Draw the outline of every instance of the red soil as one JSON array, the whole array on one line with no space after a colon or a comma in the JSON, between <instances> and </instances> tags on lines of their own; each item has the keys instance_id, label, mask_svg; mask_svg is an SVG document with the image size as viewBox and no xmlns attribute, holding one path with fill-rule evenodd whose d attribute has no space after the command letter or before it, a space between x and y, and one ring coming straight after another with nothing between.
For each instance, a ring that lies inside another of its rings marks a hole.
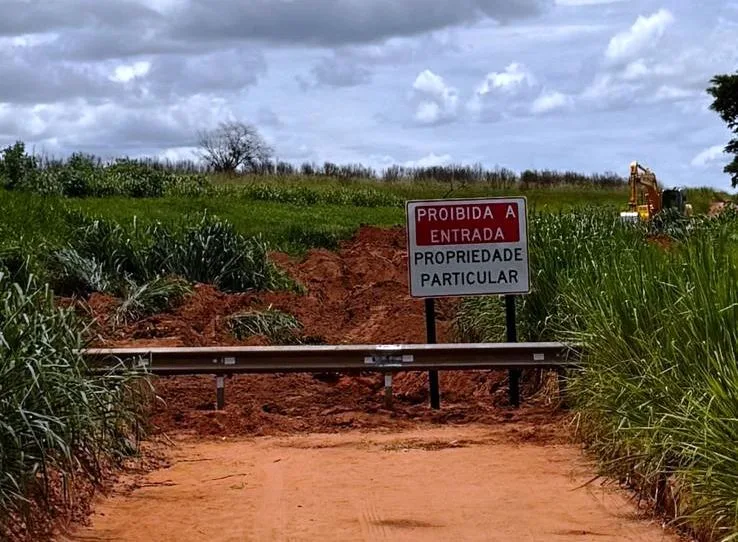
<instances>
[{"instance_id":1,"label":"red soil","mask_svg":"<svg viewBox=\"0 0 738 542\"><path fill-rule=\"evenodd\" d=\"M226 294L208 285L198 285L192 295L170 313L158 314L112 332L106 321L115 301L97 294L88 301L91 309L100 321L98 346L197 346L251 344L269 344L262 336L239 342L229 332L225 318L244 309L272 307L298 316L306 336L318 338L328 344L425 343L424 304L408 296L404 229L396 228L387 230L365 227L335 252L317 249L299 261L282 254L272 254L273 260L307 288L306 296L288 292ZM434 413L427 408L427 373L400 373L395 380L396 407L390 412L382 410L382 381L380 376L242 375L226 380L226 410L214 412L215 387L213 377L159 378L156 387L165 404L156 407L152 422L166 431L177 430L204 435L267 434L310 431L334 431L346 428L413 425L421 421L456 422L515 419L528 414L550 416L548 409L539 404L516 413L499 410L507 401L506 372L442 372L441 376L442 410ZM456 303L452 299L437 302L438 339L441 343L452 340L451 320Z\"/></svg>"}]
</instances>

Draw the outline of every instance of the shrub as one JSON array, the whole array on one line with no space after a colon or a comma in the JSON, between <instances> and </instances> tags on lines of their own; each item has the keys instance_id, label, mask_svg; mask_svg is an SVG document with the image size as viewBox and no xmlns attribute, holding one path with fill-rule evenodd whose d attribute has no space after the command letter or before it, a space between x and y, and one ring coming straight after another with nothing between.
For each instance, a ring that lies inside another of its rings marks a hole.
<instances>
[{"instance_id":1,"label":"shrub","mask_svg":"<svg viewBox=\"0 0 738 542\"><path fill-rule=\"evenodd\" d=\"M169 309L180 303L192 290L191 286L184 280L173 277L157 277L140 285L129 279L120 293L123 300L116 310L113 321L117 325L129 323L149 315L159 313Z\"/></svg>"},{"instance_id":2,"label":"shrub","mask_svg":"<svg viewBox=\"0 0 738 542\"><path fill-rule=\"evenodd\" d=\"M191 282L209 283L229 292L282 289L291 286L291 281L268 260L268 245L260 237L246 237L236 232L231 224L209 215L205 214L184 217L179 223L169 224L155 223L143 226L135 218L131 227L126 228L116 222L77 215L74 219L78 224L66 249L55 253L55 261L64 264L55 266L57 285L71 284L86 286L88 291L99 291L105 281L108 290L115 292L128 287L128 280L139 284L153 280L161 276L177 276Z\"/></svg>"},{"instance_id":3,"label":"shrub","mask_svg":"<svg viewBox=\"0 0 738 542\"><path fill-rule=\"evenodd\" d=\"M244 339L254 336L264 336L273 344L282 345L297 344L301 342L300 337L302 327L299 321L292 315L270 308L262 311L249 311L235 314L229 317L228 321L233 334L239 339Z\"/></svg>"},{"instance_id":4,"label":"shrub","mask_svg":"<svg viewBox=\"0 0 738 542\"><path fill-rule=\"evenodd\" d=\"M27 516L33 508L49 514L50 497L57 488L54 481L61 477L68 493L73 491L75 476L98 481L105 465L133 452L139 431L146 389L130 385L141 379L136 374L91 376L78 352L83 345L81 324L73 310L55 306L51 291L30 281L24 284L13 283L0 273L0 405L0 539L19 539L24 528L32 527L40 521L37 515L30 524Z\"/></svg>"},{"instance_id":5,"label":"shrub","mask_svg":"<svg viewBox=\"0 0 738 542\"><path fill-rule=\"evenodd\" d=\"M152 240L148 267L150 271L156 270L164 274L170 274L184 277L191 281L214 284L223 291L238 292L253 290L273 290L287 287L290 283L286 275L278 270L268 259L268 245L259 237L248 238L236 232L231 224L205 214L193 224L190 217L175 227L156 224L147 231Z\"/></svg>"},{"instance_id":6,"label":"shrub","mask_svg":"<svg viewBox=\"0 0 738 542\"><path fill-rule=\"evenodd\" d=\"M0 162L0 177L5 187L11 189L31 183L37 172L37 163L35 158L26 154L25 150L25 146L23 142L18 141L13 145L6 148L2 151L2 159Z\"/></svg>"}]
</instances>

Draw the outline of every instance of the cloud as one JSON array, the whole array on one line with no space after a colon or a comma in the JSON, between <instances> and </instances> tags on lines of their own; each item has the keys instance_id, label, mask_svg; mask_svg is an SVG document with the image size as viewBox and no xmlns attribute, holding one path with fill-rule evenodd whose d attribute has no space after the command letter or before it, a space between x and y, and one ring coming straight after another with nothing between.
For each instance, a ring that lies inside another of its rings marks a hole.
<instances>
[{"instance_id":1,"label":"cloud","mask_svg":"<svg viewBox=\"0 0 738 542\"><path fill-rule=\"evenodd\" d=\"M196 135L198 130L216 125L218 121L235 118L233 112L224 101L202 96L194 96L167 105L155 104L145 108L130 108L118 103L90 105L79 100L72 104L57 104L16 107L11 111L19 132L7 135L6 142L19 138L28 141L33 141L37 146L59 148L67 151L82 150L106 156L146 154L156 154L170 148L189 147L195 145ZM0 126L3 117L0 111ZM0 141L0 145L7 143Z\"/></svg>"},{"instance_id":2,"label":"cloud","mask_svg":"<svg viewBox=\"0 0 738 542\"><path fill-rule=\"evenodd\" d=\"M114 72L110 77L111 80L122 83L126 83L136 78L143 77L150 71L151 63L147 61L138 61L131 64L125 64L116 66Z\"/></svg>"},{"instance_id":3,"label":"cloud","mask_svg":"<svg viewBox=\"0 0 738 542\"><path fill-rule=\"evenodd\" d=\"M412 160L408 161L403 164L406 167L425 167L440 166L448 164L452 161L452 157L448 154L437 155L432 152L429 154L416 160Z\"/></svg>"},{"instance_id":4,"label":"cloud","mask_svg":"<svg viewBox=\"0 0 738 542\"><path fill-rule=\"evenodd\" d=\"M531 113L538 115L548 113L553 111L570 107L573 103L573 98L558 91L547 91L538 96L531 106Z\"/></svg>"},{"instance_id":5,"label":"cloud","mask_svg":"<svg viewBox=\"0 0 738 542\"><path fill-rule=\"evenodd\" d=\"M370 43L396 36L413 36L436 30L490 19L502 22L538 15L553 5L552 0L434 0L431 4L424 0L365 0L357 1L335 0L294 1L290 0L251 0L247 2L233 2L225 0L191 0L188 9L173 13L173 35L198 40L252 39L275 43L302 44L316 46L336 46L346 44Z\"/></svg>"},{"instance_id":6,"label":"cloud","mask_svg":"<svg viewBox=\"0 0 738 542\"><path fill-rule=\"evenodd\" d=\"M489 72L481 83L477 85L471 98L467 101L466 108L473 116L486 121L497 121L506 115L513 115L524 114L524 109L538 87L537 79L533 74L523 63L513 62L506 66L502 72Z\"/></svg>"},{"instance_id":7,"label":"cloud","mask_svg":"<svg viewBox=\"0 0 738 542\"><path fill-rule=\"evenodd\" d=\"M591 108L598 110L624 110L639 104L673 103L684 109L692 102L705 98L705 90L713 74L731 71L738 60L738 51L733 44L738 25L719 17L717 24L708 31L699 33L699 41L693 42L687 39L690 35L685 29L686 22L674 27L673 35L668 39L663 36L666 27L676 22L674 15L663 9L648 17L639 16L629 31L615 35L610 41L605 57L605 62L597 68L590 83L579 92L579 98Z\"/></svg>"},{"instance_id":8,"label":"cloud","mask_svg":"<svg viewBox=\"0 0 738 542\"><path fill-rule=\"evenodd\" d=\"M456 88L448 86L442 77L427 69L417 76L413 84L413 90L420 101L416 109L415 119L418 123L429 125L451 120L457 116L458 92Z\"/></svg>"},{"instance_id":9,"label":"cloud","mask_svg":"<svg viewBox=\"0 0 738 542\"><path fill-rule=\"evenodd\" d=\"M96 67L65 62L51 62L43 56L34 56L32 50L20 47L0 51L0 101L8 103L25 104L51 103L65 101L81 96L85 97L90 101L96 101L103 98L120 96L120 87L108 78L106 73Z\"/></svg>"},{"instance_id":10,"label":"cloud","mask_svg":"<svg viewBox=\"0 0 738 542\"><path fill-rule=\"evenodd\" d=\"M696 155L691 161L691 165L695 167L704 167L714 163L720 163L727 162L726 156L724 153L724 145L715 145L705 149Z\"/></svg>"},{"instance_id":11,"label":"cloud","mask_svg":"<svg viewBox=\"0 0 738 542\"><path fill-rule=\"evenodd\" d=\"M500 72L490 72L476 90L476 95L483 96L494 91L509 92L515 92L519 89L526 86L531 87L536 84L536 80L532 73L522 64L514 62L506 67L504 71Z\"/></svg>"},{"instance_id":12,"label":"cloud","mask_svg":"<svg viewBox=\"0 0 738 542\"><path fill-rule=\"evenodd\" d=\"M259 126L279 127L283 127L284 123L280 117L270 108L265 106L259 107L256 117L256 119Z\"/></svg>"},{"instance_id":13,"label":"cloud","mask_svg":"<svg viewBox=\"0 0 738 542\"><path fill-rule=\"evenodd\" d=\"M628 64L624 70L622 74L622 78L629 81L636 80L643 78L647 76L651 73L651 70L648 68L643 59L639 59Z\"/></svg>"},{"instance_id":14,"label":"cloud","mask_svg":"<svg viewBox=\"0 0 738 542\"><path fill-rule=\"evenodd\" d=\"M130 0L117 0L113 2L101 2L97 0L3 0L0 4L0 35L12 36L41 33L72 28L85 27L118 26L122 22L133 27L146 20L154 19L158 14L141 3Z\"/></svg>"},{"instance_id":15,"label":"cloud","mask_svg":"<svg viewBox=\"0 0 738 542\"><path fill-rule=\"evenodd\" d=\"M347 55L342 55L334 53L331 57L325 57L312 67L310 79L298 75L297 79L303 90L319 87L332 87L337 88L358 86L371 82L371 72L368 68Z\"/></svg>"},{"instance_id":16,"label":"cloud","mask_svg":"<svg viewBox=\"0 0 738 542\"><path fill-rule=\"evenodd\" d=\"M629 30L617 34L611 38L605 53L606 58L610 61L615 62L627 61L636 57L644 51L655 47L669 26L674 22L675 18L669 10L663 8L648 17L639 16Z\"/></svg>"},{"instance_id":17,"label":"cloud","mask_svg":"<svg viewBox=\"0 0 738 542\"><path fill-rule=\"evenodd\" d=\"M163 55L155 57L151 62L150 69L140 84L142 89L155 99L170 99L174 96L186 97L205 92L234 92L257 83L260 77L266 73L266 63L262 52L247 48L233 48L199 55Z\"/></svg>"}]
</instances>

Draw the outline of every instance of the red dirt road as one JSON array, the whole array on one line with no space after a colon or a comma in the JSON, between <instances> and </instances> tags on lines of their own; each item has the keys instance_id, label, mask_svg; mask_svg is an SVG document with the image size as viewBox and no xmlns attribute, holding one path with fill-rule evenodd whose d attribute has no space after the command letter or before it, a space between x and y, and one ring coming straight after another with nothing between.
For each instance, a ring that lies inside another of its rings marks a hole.
<instances>
[{"instance_id":1,"label":"red dirt road","mask_svg":"<svg viewBox=\"0 0 738 542\"><path fill-rule=\"evenodd\" d=\"M178 443L171 467L146 476L132 492L123 492L97 505L90 526L63 540L75 542L106 541L125 542L266 541L299 540L354 541L392 540L405 541L624 541L652 542L677 540L652 522L636 517L634 505L618 490L595 484L582 487L592 476L577 448L564 444L520 443L509 427L472 426L446 427L390 433L351 433Z\"/></svg>"},{"instance_id":2,"label":"red dirt road","mask_svg":"<svg viewBox=\"0 0 738 542\"><path fill-rule=\"evenodd\" d=\"M656 524L636 518L636 507L617 491L580 486L594 475L577 448L569 444L564 412L555 409L554 379L544 379L542 393L530 397L537 383L526 373L523 408L507 408L506 372L441 372L442 410L434 411L427 407L427 374L401 373L395 380L396 401L392 412L382 409L382 384L379 376L245 375L226 380L226 409L214 412L215 387L212 377L163 378L155 384L163 402L155 404L151 422L176 440L171 466L120 484L111 498L97 501L91 524L63 541L189 541L351 540L619 541L650 542L672 540ZM364 228L336 252L315 249L299 262L278 254L274 259L308 288L305 296L289 293L225 294L203 284L179 307L117 330L105 321L116 300L97 295L90 299L90 310L100 318L98 345L112 346L240 344L227 330L226 317L240 310L271 306L298 316L306 336L328 343L421 343L425 338L423 303L408 297L403 231ZM439 302L439 340L450 341L454 301ZM267 344L265 337L253 337L241 343Z\"/></svg>"}]
</instances>

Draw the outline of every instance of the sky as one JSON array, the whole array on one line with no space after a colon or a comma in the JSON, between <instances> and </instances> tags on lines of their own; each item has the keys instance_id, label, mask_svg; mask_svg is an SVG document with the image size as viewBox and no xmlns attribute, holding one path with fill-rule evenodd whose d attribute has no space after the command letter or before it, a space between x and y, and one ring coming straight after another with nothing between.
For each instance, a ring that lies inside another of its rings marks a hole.
<instances>
[{"instance_id":1,"label":"sky","mask_svg":"<svg viewBox=\"0 0 738 542\"><path fill-rule=\"evenodd\" d=\"M274 147L277 159L295 162L363 163L380 169L390 165L482 164L489 167L573 170L584 173L615 172L625 176L634 159L653 169L665 186L710 186L729 189L729 176L721 171L729 158L721 151L732 135L710 106L707 88L713 75L738 71L738 0L29 0L0 0L0 146L21 140L35 152L62 158L77 150L102 156L155 156L174 159L192 157L199 133L231 119L254 124Z\"/></svg>"}]
</instances>

